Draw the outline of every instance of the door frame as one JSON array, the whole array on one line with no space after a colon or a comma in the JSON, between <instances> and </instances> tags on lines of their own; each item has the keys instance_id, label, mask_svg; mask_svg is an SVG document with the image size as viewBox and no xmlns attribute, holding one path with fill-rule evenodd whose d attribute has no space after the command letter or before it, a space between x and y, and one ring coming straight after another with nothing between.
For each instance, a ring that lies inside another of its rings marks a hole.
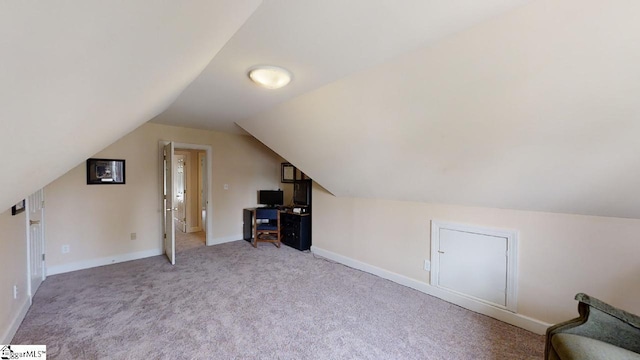
<instances>
[{"instance_id":1,"label":"door frame","mask_svg":"<svg viewBox=\"0 0 640 360\"><path fill-rule=\"evenodd\" d=\"M432 220L431 223L431 260L430 283L433 286L443 291L494 307L517 313L518 274L518 232L514 230L510 230L489 228L472 225L468 225ZM505 307L465 294L459 293L439 285L439 272L440 264L439 260L440 238L440 229L444 229L506 238L507 242L507 250L505 256L507 257L506 276L506 305Z\"/></svg>"},{"instance_id":2,"label":"door frame","mask_svg":"<svg viewBox=\"0 0 640 360\"><path fill-rule=\"evenodd\" d=\"M213 172L213 150L211 145L193 144L188 143L174 142L174 148L206 151L205 172L205 184L204 188L206 192L206 217L205 221L206 235L206 245L209 246L214 245L213 230L213 192L212 188ZM164 146L172 140L159 140L159 164L160 174L159 179L160 189L163 189L163 154ZM158 194L160 210L163 215L164 213L164 200L163 195L160 190ZM164 230L160 233L164 234Z\"/></svg>"}]
</instances>

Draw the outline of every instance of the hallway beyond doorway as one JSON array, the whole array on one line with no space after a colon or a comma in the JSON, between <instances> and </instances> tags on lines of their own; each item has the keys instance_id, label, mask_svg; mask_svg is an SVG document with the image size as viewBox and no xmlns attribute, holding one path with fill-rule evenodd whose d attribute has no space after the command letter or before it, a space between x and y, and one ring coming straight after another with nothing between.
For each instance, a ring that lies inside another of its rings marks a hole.
<instances>
[{"instance_id":1,"label":"hallway beyond doorway","mask_svg":"<svg viewBox=\"0 0 640 360\"><path fill-rule=\"evenodd\" d=\"M206 244L206 236L204 231L201 231L189 233L184 233L180 231L176 231L176 251L177 253L199 247L204 247Z\"/></svg>"}]
</instances>

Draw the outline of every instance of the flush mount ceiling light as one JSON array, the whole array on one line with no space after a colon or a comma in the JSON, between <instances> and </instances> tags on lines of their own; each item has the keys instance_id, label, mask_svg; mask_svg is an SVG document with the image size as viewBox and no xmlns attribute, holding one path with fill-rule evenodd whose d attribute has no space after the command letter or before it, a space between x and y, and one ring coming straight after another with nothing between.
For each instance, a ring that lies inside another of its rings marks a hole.
<instances>
[{"instance_id":1,"label":"flush mount ceiling light","mask_svg":"<svg viewBox=\"0 0 640 360\"><path fill-rule=\"evenodd\" d=\"M255 83L263 87L270 89L277 89L286 86L291 80L292 76L290 72L283 68L275 66L256 66L249 69L248 74L249 78Z\"/></svg>"}]
</instances>

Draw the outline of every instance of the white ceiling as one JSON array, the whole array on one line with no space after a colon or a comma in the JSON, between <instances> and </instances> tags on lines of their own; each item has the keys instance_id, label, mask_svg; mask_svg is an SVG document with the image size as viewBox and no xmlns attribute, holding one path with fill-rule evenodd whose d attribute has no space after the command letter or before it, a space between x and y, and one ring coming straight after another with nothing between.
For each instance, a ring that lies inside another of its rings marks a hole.
<instances>
[{"instance_id":1,"label":"white ceiling","mask_svg":"<svg viewBox=\"0 0 640 360\"><path fill-rule=\"evenodd\" d=\"M0 0L0 143L2 147L4 176L0 177L0 210L8 209L14 203L60 176L92 155L163 111L201 71L258 6L260 0L125 1L81 0L73 1Z\"/></svg>"},{"instance_id":2,"label":"white ceiling","mask_svg":"<svg viewBox=\"0 0 640 360\"><path fill-rule=\"evenodd\" d=\"M152 121L158 123L231 132L242 131L234 123L268 109L277 104L315 89L346 76L366 69L414 49L425 46L527 2L529 0L459 0L437 1L413 0L392 1L386 0L266 0L212 60L203 72L178 98L167 110ZM295 75L291 85L276 91L268 91L251 83L246 74L248 68L258 64L269 64L285 67Z\"/></svg>"},{"instance_id":3,"label":"white ceiling","mask_svg":"<svg viewBox=\"0 0 640 360\"><path fill-rule=\"evenodd\" d=\"M640 2L627 0L594 1L572 0L538 0L443 40L312 91L238 123L243 128L303 171L336 196L362 197L618 217L640 218L640 203L636 196L640 182L640 66L640 23L637 19Z\"/></svg>"},{"instance_id":4,"label":"white ceiling","mask_svg":"<svg viewBox=\"0 0 640 360\"><path fill-rule=\"evenodd\" d=\"M633 196L640 179L637 135L640 131L640 26L634 14L640 13L640 2L633 0L454 0L450 1L326 0L196 0L184 2L71 0L63 1L7 0L0 3L0 142L10 176L0 177L0 207L4 210L150 119L160 123L241 133L235 122L338 196L370 197L598 215L640 218L640 205ZM245 71L255 64L272 64L288 68L295 76L290 86L272 92L250 84Z\"/></svg>"}]
</instances>

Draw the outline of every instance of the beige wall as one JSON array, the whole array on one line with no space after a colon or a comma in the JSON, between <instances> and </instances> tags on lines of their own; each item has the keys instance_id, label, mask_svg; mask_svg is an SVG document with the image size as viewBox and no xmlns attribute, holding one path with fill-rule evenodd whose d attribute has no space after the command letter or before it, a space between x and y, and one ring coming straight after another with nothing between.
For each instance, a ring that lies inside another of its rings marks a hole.
<instances>
[{"instance_id":1,"label":"beige wall","mask_svg":"<svg viewBox=\"0 0 640 360\"><path fill-rule=\"evenodd\" d=\"M25 211L15 216L11 216L11 209L0 214L0 264L1 268L0 275L0 342L4 343L7 332L28 302L27 285L27 271L26 236ZM18 288L18 295L17 299L13 299L13 287L15 284Z\"/></svg>"},{"instance_id":2,"label":"beige wall","mask_svg":"<svg viewBox=\"0 0 640 360\"><path fill-rule=\"evenodd\" d=\"M280 184L280 157L251 137L147 123L98 153L95 157L126 159L126 185L86 185L84 162L46 187L47 203L47 233L46 250L48 268L129 254L161 249L162 225L162 206L160 200L159 140L168 140L183 143L211 145L213 149L213 237L219 241L241 239L242 229L242 208L256 205L257 199L256 191L260 189L277 189ZM71 253L61 254L62 244L70 245ZM129 240L132 232L137 233L137 240ZM223 189L224 184L230 185L228 190Z\"/></svg>"},{"instance_id":3,"label":"beige wall","mask_svg":"<svg viewBox=\"0 0 640 360\"><path fill-rule=\"evenodd\" d=\"M355 259L425 283L429 283L429 272L423 270L423 261L430 258L430 220L437 220L519 231L519 282L518 313L544 322L553 323L577 317L576 302L572 299L577 292L584 292L634 313L640 313L640 243L638 239L640 232L640 220L459 206L356 198L336 198L315 184L313 195L313 246Z\"/></svg>"}]
</instances>

